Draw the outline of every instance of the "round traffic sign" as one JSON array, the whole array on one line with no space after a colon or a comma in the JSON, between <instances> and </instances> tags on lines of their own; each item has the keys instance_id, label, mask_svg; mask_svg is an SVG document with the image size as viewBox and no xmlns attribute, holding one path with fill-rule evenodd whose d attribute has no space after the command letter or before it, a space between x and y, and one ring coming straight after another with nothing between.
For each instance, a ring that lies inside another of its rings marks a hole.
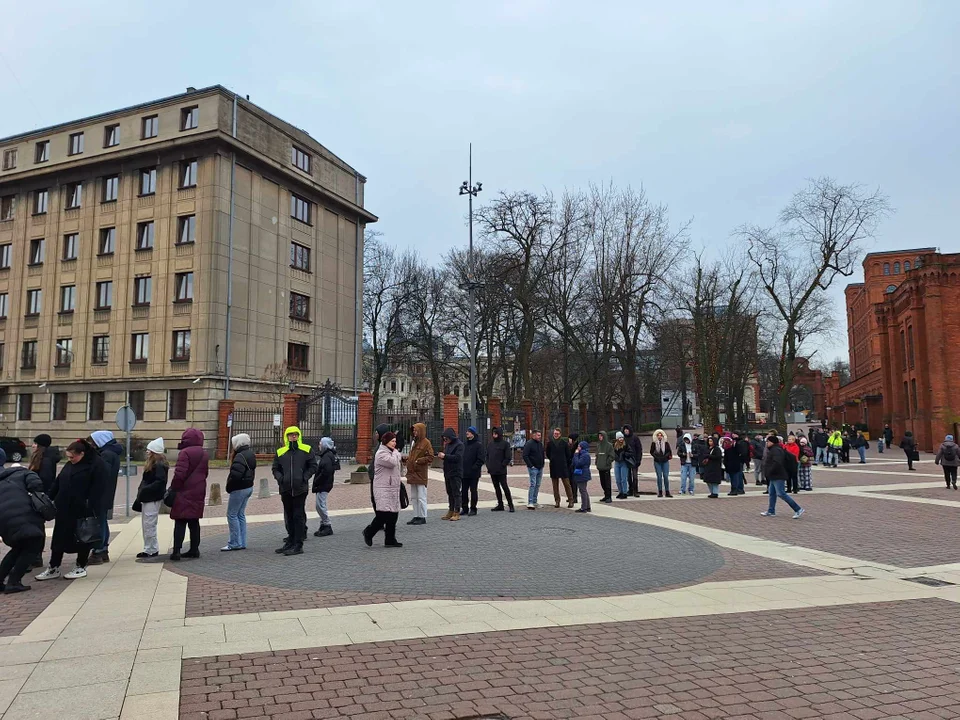
<instances>
[{"instance_id":1,"label":"round traffic sign","mask_svg":"<svg viewBox=\"0 0 960 720\"><path fill-rule=\"evenodd\" d=\"M121 431L128 432L132 431L136 424L136 417L132 408L128 405L124 405L116 412L116 424Z\"/></svg>"}]
</instances>

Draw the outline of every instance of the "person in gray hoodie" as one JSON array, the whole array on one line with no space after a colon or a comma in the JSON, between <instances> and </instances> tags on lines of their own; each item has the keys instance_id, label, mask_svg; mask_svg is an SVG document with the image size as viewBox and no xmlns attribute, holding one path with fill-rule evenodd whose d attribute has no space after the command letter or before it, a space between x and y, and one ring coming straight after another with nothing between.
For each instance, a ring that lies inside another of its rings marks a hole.
<instances>
[{"instance_id":1,"label":"person in gray hoodie","mask_svg":"<svg viewBox=\"0 0 960 720\"><path fill-rule=\"evenodd\" d=\"M101 525L102 541L100 547L94 549L89 558L88 565L98 565L110 561L108 549L110 537L108 520L112 518L119 473L121 465L121 458L124 454L124 448L115 438L113 432L104 430L92 432L89 439L98 451L107 469L106 483L101 503L101 507L97 512Z\"/></svg>"},{"instance_id":2,"label":"person in gray hoodie","mask_svg":"<svg viewBox=\"0 0 960 720\"><path fill-rule=\"evenodd\" d=\"M945 478L947 488L957 489L958 466L960 466L960 448L954 441L954 435L946 435L945 440L939 448L935 458L935 463L942 466Z\"/></svg>"}]
</instances>

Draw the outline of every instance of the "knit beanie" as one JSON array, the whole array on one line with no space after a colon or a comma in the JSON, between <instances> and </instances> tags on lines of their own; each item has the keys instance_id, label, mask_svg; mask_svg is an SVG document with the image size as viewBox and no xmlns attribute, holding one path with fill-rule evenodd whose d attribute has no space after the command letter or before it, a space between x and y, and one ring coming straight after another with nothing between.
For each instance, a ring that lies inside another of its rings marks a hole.
<instances>
[{"instance_id":1,"label":"knit beanie","mask_svg":"<svg viewBox=\"0 0 960 720\"><path fill-rule=\"evenodd\" d=\"M48 434L39 434L34 438L33 442L39 447L50 447L52 444L52 437Z\"/></svg>"},{"instance_id":2,"label":"knit beanie","mask_svg":"<svg viewBox=\"0 0 960 720\"><path fill-rule=\"evenodd\" d=\"M158 454L165 454L165 449L164 442L162 438L157 438L148 443L147 448L148 451Z\"/></svg>"}]
</instances>

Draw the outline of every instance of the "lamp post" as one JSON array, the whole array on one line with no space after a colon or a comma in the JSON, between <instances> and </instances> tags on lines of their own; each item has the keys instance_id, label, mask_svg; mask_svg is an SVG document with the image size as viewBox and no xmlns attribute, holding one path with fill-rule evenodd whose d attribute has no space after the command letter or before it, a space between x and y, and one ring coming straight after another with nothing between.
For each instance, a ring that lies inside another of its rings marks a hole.
<instances>
[{"instance_id":1,"label":"lamp post","mask_svg":"<svg viewBox=\"0 0 960 720\"><path fill-rule=\"evenodd\" d=\"M470 420L474 421L477 408L477 379L476 356L476 318L475 297L476 283L474 263L473 234L473 199L482 189L482 183L478 182L474 185L472 179L472 143L470 143L468 158L468 181L464 181L459 189L459 195L468 195L469 213L469 239L467 285L468 293L468 314L469 332L468 341L470 357Z\"/></svg>"}]
</instances>

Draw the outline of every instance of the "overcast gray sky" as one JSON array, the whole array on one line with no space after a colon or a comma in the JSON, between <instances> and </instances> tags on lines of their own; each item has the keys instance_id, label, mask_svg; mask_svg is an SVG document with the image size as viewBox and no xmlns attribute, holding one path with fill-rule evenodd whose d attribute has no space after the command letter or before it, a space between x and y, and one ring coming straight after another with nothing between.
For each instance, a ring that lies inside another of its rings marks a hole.
<instances>
[{"instance_id":1,"label":"overcast gray sky","mask_svg":"<svg viewBox=\"0 0 960 720\"><path fill-rule=\"evenodd\" d=\"M202 86L221 83L307 131L367 176L367 206L382 218L378 227L388 241L435 256L466 239L465 202L456 189L466 177L467 142L474 142L474 176L485 184L481 200L502 190L579 188L591 182L643 185L652 199L668 204L674 222L690 219L693 245L724 243L742 222L772 224L778 210L809 177L824 175L883 189L898 212L883 223L874 250L924 246L960 251L956 215L960 176L960 1L629 2L525 0L472 2L362 1L187 3L90 2L34 4L0 0L0 137ZM823 356L846 355L845 336L824 346ZM842 326L842 288L833 293Z\"/></svg>"}]
</instances>

